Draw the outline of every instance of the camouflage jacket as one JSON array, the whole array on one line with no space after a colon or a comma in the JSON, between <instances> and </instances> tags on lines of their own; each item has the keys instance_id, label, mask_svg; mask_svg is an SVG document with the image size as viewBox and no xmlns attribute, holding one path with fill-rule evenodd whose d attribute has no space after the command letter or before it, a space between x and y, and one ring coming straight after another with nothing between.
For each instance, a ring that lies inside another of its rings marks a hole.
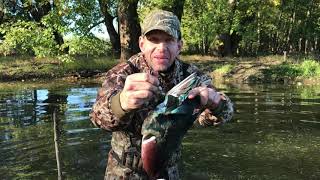
<instances>
[{"instance_id":1,"label":"camouflage jacket","mask_svg":"<svg viewBox=\"0 0 320 180\"><path fill-rule=\"evenodd\" d=\"M98 92L97 99L90 114L92 123L99 127L112 132L112 138L111 142L112 150L109 156L108 165L105 178L110 179L116 179L122 176L125 179L145 179L144 173L132 167L132 161L129 168L123 164L116 163L115 159L121 160L127 158L124 156L133 150L138 152L133 153L139 156L141 145L141 127L144 120L148 114L160 101L156 98L144 107L133 112L124 112L120 105L120 97L119 95L124 86L125 80L128 75L141 72L152 73L152 69L148 65L141 52L130 58L127 63L121 63L116 66L107 72L105 80ZM201 80L201 85L214 88L212 85L212 79L198 70L195 66L188 64L176 59L174 64L166 74L159 74L159 79L161 88L164 93L168 92L172 87L194 72L198 73ZM213 110L206 109L201 113L197 119L200 125L213 125L217 122L227 122L232 118L233 112L233 107L229 98L224 95L227 99L226 104L217 114L212 114ZM176 164L180 157L180 150L177 150L176 154L168 165L173 167L177 167ZM168 175L167 173L168 179L179 179L177 175ZM134 171L138 172L137 178L133 178ZM168 169L168 171L176 172L178 169ZM142 165L134 165L138 167ZM139 162L135 162L134 163L139 164Z\"/></svg>"}]
</instances>

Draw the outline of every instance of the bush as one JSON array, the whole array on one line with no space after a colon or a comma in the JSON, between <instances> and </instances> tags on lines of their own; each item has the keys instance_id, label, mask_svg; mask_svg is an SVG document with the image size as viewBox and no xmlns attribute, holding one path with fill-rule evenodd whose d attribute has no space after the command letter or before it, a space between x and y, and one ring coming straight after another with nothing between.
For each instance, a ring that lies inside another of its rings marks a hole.
<instances>
[{"instance_id":1,"label":"bush","mask_svg":"<svg viewBox=\"0 0 320 180\"><path fill-rule=\"evenodd\" d=\"M306 60L304 61L303 61L299 67L299 70L302 72L302 76L307 77L309 77L320 76L320 63L316 62L318 61L312 60Z\"/></svg>"},{"instance_id":2,"label":"bush","mask_svg":"<svg viewBox=\"0 0 320 180\"><path fill-rule=\"evenodd\" d=\"M226 65L224 65L214 71L215 72L221 74L226 74L230 72L231 72L231 71L234 67L234 65L228 64Z\"/></svg>"},{"instance_id":3,"label":"bush","mask_svg":"<svg viewBox=\"0 0 320 180\"><path fill-rule=\"evenodd\" d=\"M90 56L88 55L97 57L98 56L104 55L109 52L110 52L111 48L111 47L110 43L107 42L92 36L85 36L81 37L74 37L66 42L65 45L69 47L69 54L72 55L86 55L87 57Z\"/></svg>"},{"instance_id":4,"label":"bush","mask_svg":"<svg viewBox=\"0 0 320 180\"><path fill-rule=\"evenodd\" d=\"M14 54L23 55L34 55L38 57L52 56L57 54L58 47L54 39L53 33L50 28L42 28L39 24L35 22L18 21L14 23L8 23L0 25L1 31L0 33L5 34L3 42L0 45L0 54L5 55L5 56Z\"/></svg>"},{"instance_id":5,"label":"bush","mask_svg":"<svg viewBox=\"0 0 320 180\"><path fill-rule=\"evenodd\" d=\"M284 63L280 65L272 67L267 73L269 73L273 75L273 76L282 77L292 77L294 78L299 76L304 77L320 77L320 63L314 60L306 60L298 64L292 64Z\"/></svg>"},{"instance_id":6,"label":"bush","mask_svg":"<svg viewBox=\"0 0 320 180\"><path fill-rule=\"evenodd\" d=\"M296 77L301 75L301 71L298 67L298 66L290 64L288 64L284 63L284 64L276 66L275 65L272 69L271 67L271 73L277 76L278 77Z\"/></svg>"}]
</instances>

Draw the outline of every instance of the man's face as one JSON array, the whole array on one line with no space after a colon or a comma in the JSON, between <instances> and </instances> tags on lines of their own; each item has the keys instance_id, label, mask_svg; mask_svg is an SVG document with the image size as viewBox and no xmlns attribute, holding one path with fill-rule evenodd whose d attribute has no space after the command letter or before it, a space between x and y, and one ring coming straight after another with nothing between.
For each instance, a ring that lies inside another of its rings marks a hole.
<instances>
[{"instance_id":1,"label":"man's face","mask_svg":"<svg viewBox=\"0 0 320 180\"><path fill-rule=\"evenodd\" d=\"M146 34L146 36L141 36L139 40L139 46L146 59L149 66L151 66L154 71L161 72L166 71L173 63L175 59L178 55L179 54L182 47L182 41L176 39L164 32L159 30L154 30Z\"/></svg>"}]
</instances>

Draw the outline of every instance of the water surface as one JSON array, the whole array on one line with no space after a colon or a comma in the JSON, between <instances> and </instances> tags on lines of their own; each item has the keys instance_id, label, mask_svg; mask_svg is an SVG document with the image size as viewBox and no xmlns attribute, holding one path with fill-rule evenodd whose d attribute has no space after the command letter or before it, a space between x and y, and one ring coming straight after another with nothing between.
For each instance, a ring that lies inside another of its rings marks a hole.
<instances>
[{"instance_id":1,"label":"water surface","mask_svg":"<svg viewBox=\"0 0 320 180\"><path fill-rule=\"evenodd\" d=\"M320 86L307 87L259 85L252 86L244 85L219 85L220 89L228 94L235 103L236 113L233 122L217 128L207 128L195 127L189 131L183 142L183 179L318 179L320 175L320 158L319 154L320 144ZM42 84L0 84L0 179L57 179L59 175L66 179L103 179L106 161L107 153L110 148L110 134L95 127L90 123L88 115L95 100L98 85L86 83L70 84L55 82ZM52 115L56 111L55 122Z\"/></svg>"}]
</instances>

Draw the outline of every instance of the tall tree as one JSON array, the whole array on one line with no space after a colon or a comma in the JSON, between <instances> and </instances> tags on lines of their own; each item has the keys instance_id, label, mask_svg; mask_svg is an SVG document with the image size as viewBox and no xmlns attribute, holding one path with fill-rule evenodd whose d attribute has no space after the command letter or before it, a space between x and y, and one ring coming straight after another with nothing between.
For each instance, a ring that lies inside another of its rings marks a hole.
<instances>
[{"instance_id":1,"label":"tall tree","mask_svg":"<svg viewBox=\"0 0 320 180\"><path fill-rule=\"evenodd\" d=\"M56 4L52 1L48 0L36 0L30 1L26 0L14 1L7 1L1 0L3 1L0 5L0 25L5 19L3 18L7 18L6 21L12 23L13 23L19 20L29 21L38 23L44 27L47 27L48 24L44 24L43 22L43 18L47 16L56 8ZM61 32L60 33L58 29L52 28L56 42L59 46L60 45L64 44L63 39ZM57 22L55 23L59 23L61 22ZM51 28L55 26L50 27Z\"/></svg>"},{"instance_id":2,"label":"tall tree","mask_svg":"<svg viewBox=\"0 0 320 180\"><path fill-rule=\"evenodd\" d=\"M28 11L30 15L30 19L31 19L39 23L41 23L43 17L49 14L51 10L56 8L56 5L53 0L52 2L49 1L41 1L37 0L39 1L29 1L30 5L29 3L27 7L26 5L26 8ZM62 35L59 31L60 30L56 29L53 25L53 32L54 38L57 44L60 46L64 44L63 36ZM67 52L67 49L66 50Z\"/></svg>"},{"instance_id":3,"label":"tall tree","mask_svg":"<svg viewBox=\"0 0 320 180\"><path fill-rule=\"evenodd\" d=\"M117 6L116 2L111 2L107 0L98 0L100 9L101 12L104 17L104 22L107 29L114 54L118 56L119 55L120 55L121 50L120 41L120 37L116 30L114 26L114 21L117 17Z\"/></svg>"},{"instance_id":4,"label":"tall tree","mask_svg":"<svg viewBox=\"0 0 320 180\"><path fill-rule=\"evenodd\" d=\"M1 25L4 19L4 13L5 9L4 4L4 0L0 0L0 25Z\"/></svg>"},{"instance_id":5,"label":"tall tree","mask_svg":"<svg viewBox=\"0 0 320 180\"><path fill-rule=\"evenodd\" d=\"M119 3L118 7L119 31L120 35L121 51L121 55L120 60L123 61L127 60L130 57L134 54L140 51L139 48L138 42L141 31L141 28L139 22L137 10L137 5L139 0L129 0L131 1L120 0Z\"/></svg>"},{"instance_id":6,"label":"tall tree","mask_svg":"<svg viewBox=\"0 0 320 180\"><path fill-rule=\"evenodd\" d=\"M213 47L222 46L221 39L222 41L222 34L229 34L228 30L230 26L229 23L229 11L227 2L224 0L217 0L214 4L205 0L187 0L185 6L184 11L184 15L182 18L182 28L186 45L187 50L193 53L207 54L211 51L213 51Z\"/></svg>"},{"instance_id":7,"label":"tall tree","mask_svg":"<svg viewBox=\"0 0 320 180\"><path fill-rule=\"evenodd\" d=\"M165 10L171 11L172 12L177 16L180 21L181 21L181 20L183 13L184 6L185 0L163 0L162 3L159 4L159 8Z\"/></svg>"},{"instance_id":8,"label":"tall tree","mask_svg":"<svg viewBox=\"0 0 320 180\"><path fill-rule=\"evenodd\" d=\"M177 14L178 19L181 21L183 14L185 0L141 0L139 1L140 7L140 14L144 16L152 10L155 9L161 9L173 12L176 16Z\"/></svg>"}]
</instances>

